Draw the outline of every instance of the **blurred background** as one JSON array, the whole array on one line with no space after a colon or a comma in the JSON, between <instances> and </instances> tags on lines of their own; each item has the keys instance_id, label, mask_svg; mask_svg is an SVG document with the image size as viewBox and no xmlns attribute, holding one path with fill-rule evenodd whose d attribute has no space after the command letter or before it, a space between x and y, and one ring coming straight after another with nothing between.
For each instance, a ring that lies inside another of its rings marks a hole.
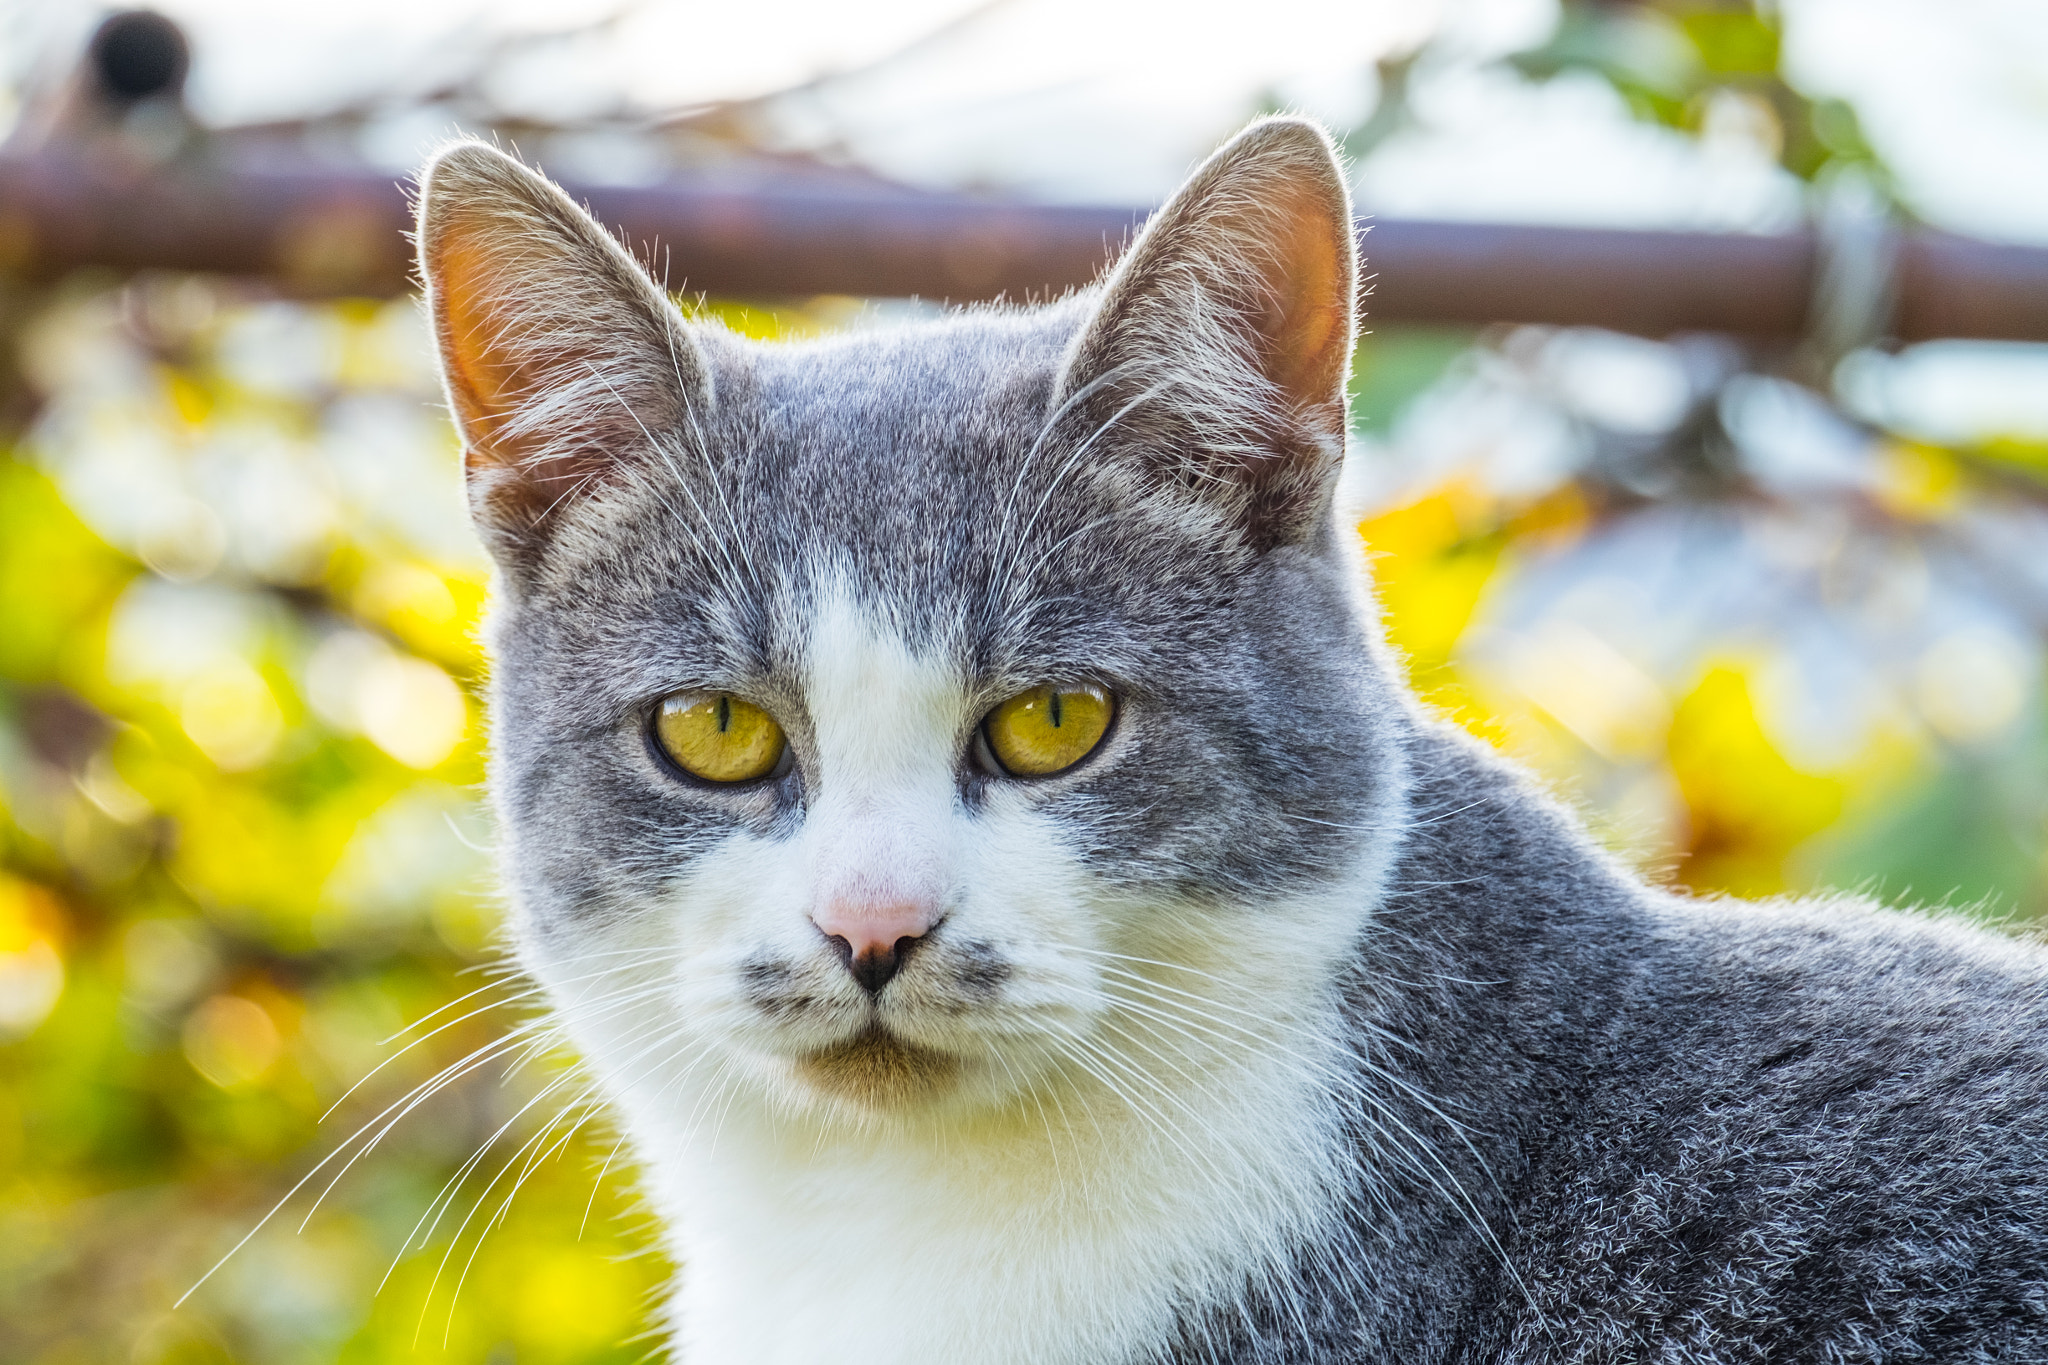
<instances>
[{"instance_id":1,"label":"blurred background","mask_svg":"<svg viewBox=\"0 0 2048 1365\"><path fill-rule=\"evenodd\" d=\"M405 289L395 181L453 132L493 134L633 222L688 307L768 339L928 313L932 298L1071 284L1212 145L1264 109L1313 113L1345 142L1382 301L1358 355L1346 508L1371 547L1392 633L1426 696L1536 771L1654 879L1743 896L1834 885L2026 925L2048 909L2048 345L2041 304L2048 233L2048 8L2029 0L1291 0L1227 7L1111 0L899 0L891 4L362 0L340 7L181 0L142 20L60 0L0 4L0 1359L10 1362L628 1362L659 1354L649 1310L665 1267L611 1134L495 959L490 823L481 805L477 624L486 585L419 311ZM714 218L767 204L789 222L907 223L848 256L766 230L716 248ZM966 221L995 226L1006 265L953 252ZM1681 301L1645 310L1632 280L1670 280ZM252 1229L256 1234L177 1311L171 1305ZM1540 275L1548 302L1507 297Z\"/></svg>"}]
</instances>

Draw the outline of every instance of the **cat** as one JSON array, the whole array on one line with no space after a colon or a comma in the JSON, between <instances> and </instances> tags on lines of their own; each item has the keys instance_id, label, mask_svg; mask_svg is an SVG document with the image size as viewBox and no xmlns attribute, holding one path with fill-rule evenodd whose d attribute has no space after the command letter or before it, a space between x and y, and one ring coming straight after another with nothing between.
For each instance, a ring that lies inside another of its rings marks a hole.
<instances>
[{"instance_id":1,"label":"cat","mask_svg":"<svg viewBox=\"0 0 2048 1365\"><path fill-rule=\"evenodd\" d=\"M676 1359L694 1365L1465 1362L2048 1361L2048 951L1958 921L1835 898L1753 903L1686 896L1639 881L1519 770L1417 702L1379 629L1364 551L1334 513L1360 270L1344 176L1327 136L1309 121L1273 117L1241 131L1152 216L1097 286L1038 307L987 307L798 343L759 344L684 317L632 256L545 178L481 142L450 146L423 172L417 246L477 528L496 564L490 766L518 956L601 1081L680 1268L665 1320Z\"/></svg>"}]
</instances>

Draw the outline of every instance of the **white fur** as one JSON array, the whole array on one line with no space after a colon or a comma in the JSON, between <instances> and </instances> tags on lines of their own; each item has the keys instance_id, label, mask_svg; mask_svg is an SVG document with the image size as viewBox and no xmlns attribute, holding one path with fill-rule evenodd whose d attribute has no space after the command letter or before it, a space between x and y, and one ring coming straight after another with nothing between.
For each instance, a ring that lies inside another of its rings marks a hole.
<instances>
[{"instance_id":1,"label":"white fur","mask_svg":"<svg viewBox=\"0 0 2048 1365\"><path fill-rule=\"evenodd\" d=\"M1327 897L1261 908L1258 936L1233 935L1214 909L1136 899L1091 873L1066 847L1040 784L996 785L979 812L961 802L956 773L983 706L953 666L911 650L885 620L839 587L814 600L806 639L809 813L787 841L740 834L698 862L680 892L565 955L530 942L525 953L621 1110L683 1269L673 1308L677 1355L691 1365L964 1365L1119 1361L1158 1341L1179 1301L1236 1293L1328 1214L1340 1162L1328 1076L1339 1048L1329 1005L1331 978L1375 899L1393 840L1374 841L1351 882ZM987 941L1013 966L999 996L966 1005L944 985L943 958L913 962L883 997L883 1017L899 1035L961 1057L960 1085L945 1100L902 1112L870 1112L813 1091L794 1071L797 1057L859 1031L869 1005L807 918L816 897L848 882L936 891L949 909L933 945ZM765 954L793 961L817 1005L798 1020L768 1018L746 998L738 968ZM589 986L590 963L631 962Z\"/></svg>"}]
</instances>

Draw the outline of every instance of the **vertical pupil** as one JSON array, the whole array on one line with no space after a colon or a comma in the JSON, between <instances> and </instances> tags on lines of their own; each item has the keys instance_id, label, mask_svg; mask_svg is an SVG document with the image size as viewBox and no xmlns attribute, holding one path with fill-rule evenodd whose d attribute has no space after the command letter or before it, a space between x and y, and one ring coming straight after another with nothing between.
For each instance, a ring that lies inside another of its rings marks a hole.
<instances>
[{"instance_id":1,"label":"vertical pupil","mask_svg":"<svg viewBox=\"0 0 2048 1365\"><path fill-rule=\"evenodd\" d=\"M1062 694L1055 690L1050 693L1049 715L1052 726L1058 728L1062 726Z\"/></svg>"},{"instance_id":2,"label":"vertical pupil","mask_svg":"<svg viewBox=\"0 0 2048 1365\"><path fill-rule=\"evenodd\" d=\"M720 696L717 702L717 712L718 728L721 734L728 733L730 729L731 717L731 710L730 697Z\"/></svg>"}]
</instances>

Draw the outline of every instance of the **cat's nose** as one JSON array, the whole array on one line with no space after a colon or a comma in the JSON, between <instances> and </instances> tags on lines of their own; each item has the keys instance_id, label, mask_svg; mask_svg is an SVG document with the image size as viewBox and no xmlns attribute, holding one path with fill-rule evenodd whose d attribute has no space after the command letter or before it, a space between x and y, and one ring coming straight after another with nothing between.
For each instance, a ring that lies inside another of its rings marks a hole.
<instances>
[{"instance_id":1,"label":"cat's nose","mask_svg":"<svg viewBox=\"0 0 2048 1365\"><path fill-rule=\"evenodd\" d=\"M853 977L871 995L877 995L899 970L936 923L934 907L913 901L869 904L830 901L813 914L813 921Z\"/></svg>"}]
</instances>

